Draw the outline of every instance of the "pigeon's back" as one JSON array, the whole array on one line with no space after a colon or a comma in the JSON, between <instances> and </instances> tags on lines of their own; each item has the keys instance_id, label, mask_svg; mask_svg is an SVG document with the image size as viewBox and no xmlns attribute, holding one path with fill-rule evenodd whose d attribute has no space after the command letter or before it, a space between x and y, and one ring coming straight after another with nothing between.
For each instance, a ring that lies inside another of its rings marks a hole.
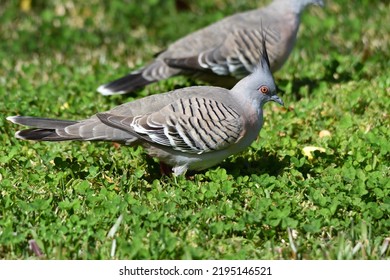
<instances>
[{"instance_id":1,"label":"pigeon's back","mask_svg":"<svg viewBox=\"0 0 390 280\"><path fill-rule=\"evenodd\" d=\"M170 45L167 50L159 55L158 58L167 58L186 57L199 54L201 52L216 48L224 42L229 34L238 30L243 30L247 29L254 30L262 30L271 27L276 28L275 23L282 25L285 20L277 15L281 12L271 6L258 9L239 13L232 15L192 33L178 40Z\"/></svg>"}]
</instances>

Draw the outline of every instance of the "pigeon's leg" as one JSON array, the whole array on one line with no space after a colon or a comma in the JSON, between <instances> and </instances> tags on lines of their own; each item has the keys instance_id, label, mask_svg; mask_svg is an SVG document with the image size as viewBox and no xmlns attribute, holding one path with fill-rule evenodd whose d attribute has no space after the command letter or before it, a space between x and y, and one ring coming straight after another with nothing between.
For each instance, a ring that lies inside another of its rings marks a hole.
<instances>
[{"instance_id":1,"label":"pigeon's leg","mask_svg":"<svg viewBox=\"0 0 390 280\"><path fill-rule=\"evenodd\" d=\"M168 176L172 175L173 171L172 172L172 167L162 162L160 162L160 171L162 175L164 175Z\"/></svg>"}]
</instances>

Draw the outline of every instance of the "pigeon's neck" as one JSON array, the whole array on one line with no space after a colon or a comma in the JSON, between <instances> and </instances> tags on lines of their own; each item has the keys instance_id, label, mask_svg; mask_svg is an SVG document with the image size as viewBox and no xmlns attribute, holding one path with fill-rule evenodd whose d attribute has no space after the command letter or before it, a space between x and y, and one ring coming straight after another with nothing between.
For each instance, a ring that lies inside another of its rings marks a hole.
<instances>
[{"instance_id":1,"label":"pigeon's neck","mask_svg":"<svg viewBox=\"0 0 390 280\"><path fill-rule=\"evenodd\" d=\"M312 0L275 0L268 6L271 8L276 10L277 11L285 11L287 10L292 12L299 16L305 8L308 5L312 3Z\"/></svg>"}]
</instances>

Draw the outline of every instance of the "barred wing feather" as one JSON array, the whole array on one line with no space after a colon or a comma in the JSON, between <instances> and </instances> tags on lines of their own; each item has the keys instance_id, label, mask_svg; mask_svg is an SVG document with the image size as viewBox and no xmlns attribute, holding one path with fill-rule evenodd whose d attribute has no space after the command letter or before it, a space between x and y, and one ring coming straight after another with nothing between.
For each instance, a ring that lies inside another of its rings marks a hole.
<instances>
[{"instance_id":1,"label":"barred wing feather","mask_svg":"<svg viewBox=\"0 0 390 280\"><path fill-rule=\"evenodd\" d=\"M194 70L203 69L204 72L208 69L219 75L233 75L240 78L247 75L252 72L254 68L257 64L261 56L261 52L263 45L263 38L266 38L267 46L273 46L268 48L269 58L272 64L277 62L278 54L274 52L277 51L277 46L281 38L279 34L270 29L264 29L260 30L252 29L238 29L228 35L222 44L215 48L202 52L198 55L193 57L167 58L164 60L169 66L183 69Z\"/></svg>"},{"instance_id":2,"label":"barred wing feather","mask_svg":"<svg viewBox=\"0 0 390 280\"><path fill-rule=\"evenodd\" d=\"M108 113L98 114L99 119L106 124L129 132L136 135L150 143L166 146L181 152L200 154L224 149L235 143L240 139L243 128L243 122L241 116L233 108L222 103L211 99L199 97L191 97L193 98L180 99L164 107L159 111L152 113L133 117L119 116Z\"/></svg>"}]
</instances>

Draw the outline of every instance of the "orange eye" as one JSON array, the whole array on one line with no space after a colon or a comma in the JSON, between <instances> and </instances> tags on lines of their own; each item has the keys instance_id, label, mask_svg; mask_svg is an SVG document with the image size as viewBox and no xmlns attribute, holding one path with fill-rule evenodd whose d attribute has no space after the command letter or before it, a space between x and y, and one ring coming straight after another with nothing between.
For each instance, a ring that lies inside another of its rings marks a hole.
<instances>
[{"instance_id":1,"label":"orange eye","mask_svg":"<svg viewBox=\"0 0 390 280\"><path fill-rule=\"evenodd\" d=\"M267 94L269 92L269 88L266 86L262 86L259 88L259 92L264 93L262 94Z\"/></svg>"}]
</instances>

